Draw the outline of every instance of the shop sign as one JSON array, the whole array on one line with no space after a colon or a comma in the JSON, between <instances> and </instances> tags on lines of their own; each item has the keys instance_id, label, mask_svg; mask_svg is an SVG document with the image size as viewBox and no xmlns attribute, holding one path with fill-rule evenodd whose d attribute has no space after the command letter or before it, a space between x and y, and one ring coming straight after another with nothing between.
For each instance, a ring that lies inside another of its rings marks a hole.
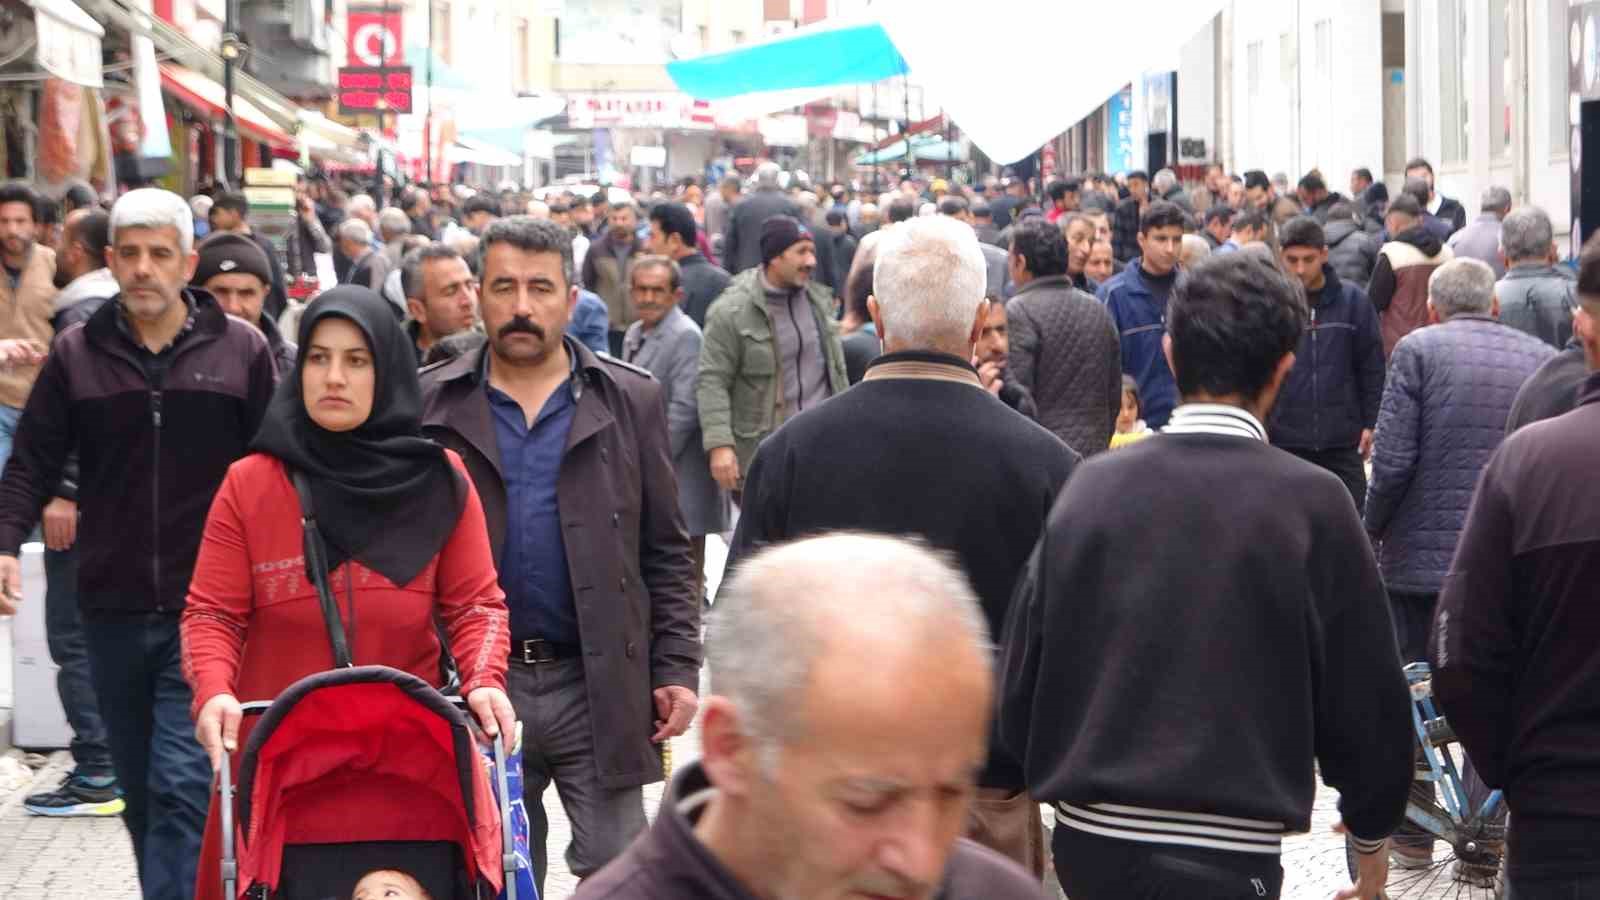
<instances>
[{"instance_id":1,"label":"shop sign","mask_svg":"<svg viewBox=\"0 0 1600 900\"><path fill-rule=\"evenodd\" d=\"M348 36L347 53L347 65L366 67L397 67L405 64L402 37L402 16L400 10L382 7L351 7L347 14L348 20L345 32Z\"/></svg>"},{"instance_id":2,"label":"shop sign","mask_svg":"<svg viewBox=\"0 0 1600 900\"><path fill-rule=\"evenodd\" d=\"M709 130L716 126L709 104L679 92L576 92L567 94L567 114L569 125L573 129L654 128Z\"/></svg>"},{"instance_id":3,"label":"shop sign","mask_svg":"<svg viewBox=\"0 0 1600 900\"><path fill-rule=\"evenodd\" d=\"M411 113L413 80L411 66L382 67L346 66L338 69L338 103L340 115L349 115L378 112Z\"/></svg>"}]
</instances>

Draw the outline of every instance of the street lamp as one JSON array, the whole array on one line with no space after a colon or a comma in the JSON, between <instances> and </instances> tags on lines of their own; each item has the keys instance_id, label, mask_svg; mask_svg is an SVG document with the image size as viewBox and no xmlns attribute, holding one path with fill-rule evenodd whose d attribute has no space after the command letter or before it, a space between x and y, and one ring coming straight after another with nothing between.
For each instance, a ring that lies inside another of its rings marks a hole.
<instances>
[{"instance_id":1,"label":"street lamp","mask_svg":"<svg viewBox=\"0 0 1600 900\"><path fill-rule=\"evenodd\" d=\"M234 185L239 173L238 131L234 109L234 83L235 67L241 63L248 49L237 34L238 22L238 0L226 0L224 31L220 48L220 53L223 60L223 76L225 119L224 130L223 179L230 187Z\"/></svg>"},{"instance_id":2,"label":"street lamp","mask_svg":"<svg viewBox=\"0 0 1600 900\"><path fill-rule=\"evenodd\" d=\"M383 153L382 144L379 143L376 157L375 174L375 181L373 195L381 208L385 204L383 192L384 188ZM381 86L375 105L375 109L377 117L377 139L381 142L383 135L385 113L388 108L388 103Z\"/></svg>"}]
</instances>

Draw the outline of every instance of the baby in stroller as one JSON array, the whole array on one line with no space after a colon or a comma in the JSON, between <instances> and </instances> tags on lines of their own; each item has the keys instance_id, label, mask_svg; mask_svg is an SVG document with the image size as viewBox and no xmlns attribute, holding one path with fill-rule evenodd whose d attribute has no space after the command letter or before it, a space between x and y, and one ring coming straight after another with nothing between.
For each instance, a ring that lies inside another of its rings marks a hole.
<instances>
[{"instance_id":1,"label":"baby in stroller","mask_svg":"<svg viewBox=\"0 0 1600 900\"><path fill-rule=\"evenodd\" d=\"M352 900L434 900L429 893L416 878L409 874L398 870L382 869L367 873L357 883Z\"/></svg>"}]
</instances>

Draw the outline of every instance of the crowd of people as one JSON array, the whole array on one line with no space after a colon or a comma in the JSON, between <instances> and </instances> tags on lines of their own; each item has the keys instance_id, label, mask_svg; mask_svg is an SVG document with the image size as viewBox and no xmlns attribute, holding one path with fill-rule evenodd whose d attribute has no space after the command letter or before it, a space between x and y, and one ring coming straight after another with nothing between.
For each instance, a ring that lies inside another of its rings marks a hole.
<instances>
[{"instance_id":1,"label":"crowd of people","mask_svg":"<svg viewBox=\"0 0 1600 900\"><path fill-rule=\"evenodd\" d=\"M1587 457L1600 381L1600 243L1563 263L1548 215L1490 187L1472 222L1418 158L1395 198L1363 168L1342 196L1315 170L1298 179L1212 167L1188 186L1172 171L959 184L911 175L886 192L805 180L765 161L751 175L642 193L409 187L381 198L321 179L304 182L289 235L260 234L243 193L185 198L149 187L104 204L87 189L49 198L18 182L0 186L0 357L0 613L21 603L20 545L43 529L49 642L73 735L71 776L24 803L36 815L122 815L147 898L220 897L217 766L249 733L241 708L330 665L318 584L335 596L357 664L387 665L444 686L443 653L485 734L521 743L535 883L549 870L544 794L553 782L573 826L565 857L584 898L1037 896L1049 866L1073 900L1169 896L1278 897L1283 836L1309 828L1316 772L1337 791L1358 875L1339 898L1377 898L1390 868L1432 865L1433 839L1404 818L1415 775L1405 663L1432 661L1436 693L1472 761L1474 791L1504 788L1513 818L1507 870L1518 899L1592 891L1600 715L1592 588L1600 566ZM703 758L678 769L652 826L641 788L666 776L661 749L700 713ZM729 540L728 577L707 597L707 538ZM317 521L328 553L304 552L302 517ZM1058 823L1047 847L1038 804Z\"/></svg>"}]
</instances>

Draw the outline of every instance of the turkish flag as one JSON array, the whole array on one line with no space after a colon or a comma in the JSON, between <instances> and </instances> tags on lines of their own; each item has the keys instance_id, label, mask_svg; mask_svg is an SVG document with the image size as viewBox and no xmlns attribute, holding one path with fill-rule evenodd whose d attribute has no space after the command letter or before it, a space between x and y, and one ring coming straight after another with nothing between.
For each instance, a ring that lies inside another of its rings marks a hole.
<instances>
[{"instance_id":1,"label":"turkish flag","mask_svg":"<svg viewBox=\"0 0 1600 900\"><path fill-rule=\"evenodd\" d=\"M348 10L346 33L348 40L346 65L371 67L404 65L404 50L402 36L402 15L400 10L391 8L386 12L383 7L353 7Z\"/></svg>"}]
</instances>

